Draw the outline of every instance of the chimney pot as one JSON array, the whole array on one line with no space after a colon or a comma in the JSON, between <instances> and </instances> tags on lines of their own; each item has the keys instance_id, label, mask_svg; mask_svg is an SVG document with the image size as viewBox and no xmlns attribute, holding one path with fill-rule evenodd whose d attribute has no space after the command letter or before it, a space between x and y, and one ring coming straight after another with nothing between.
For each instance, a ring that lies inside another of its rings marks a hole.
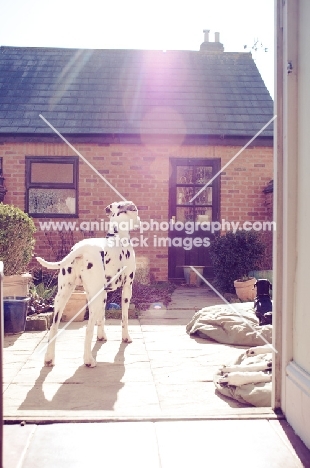
<instances>
[{"instance_id":1,"label":"chimney pot","mask_svg":"<svg viewBox=\"0 0 310 468\"><path fill-rule=\"evenodd\" d=\"M209 34L210 30L203 30L204 34L204 42L209 42Z\"/></svg>"},{"instance_id":2,"label":"chimney pot","mask_svg":"<svg viewBox=\"0 0 310 468\"><path fill-rule=\"evenodd\" d=\"M220 42L220 33L219 32L215 32L215 42Z\"/></svg>"}]
</instances>

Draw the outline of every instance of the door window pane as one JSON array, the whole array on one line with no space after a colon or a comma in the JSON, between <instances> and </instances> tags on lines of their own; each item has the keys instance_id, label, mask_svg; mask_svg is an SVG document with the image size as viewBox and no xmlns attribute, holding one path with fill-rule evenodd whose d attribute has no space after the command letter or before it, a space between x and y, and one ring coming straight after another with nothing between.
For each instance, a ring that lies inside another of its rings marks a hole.
<instances>
[{"instance_id":1,"label":"door window pane","mask_svg":"<svg viewBox=\"0 0 310 468\"><path fill-rule=\"evenodd\" d=\"M208 166L197 166L196 168L195 179L195 183L198 184L205 184L211 180L212 176L212 167Z\"/></svg>"},{"instance_id":2,"label":"door window pane","mask_svg":"<svg viewBox=\"0 0 310 468\"><path fill-rule=\"evenodd\" d=\"M184 223L184 222L189 221L194 221L194 209L189 207L180 207L176 209L176 221L180 221Z\"/></svg>"},{"instance_id":3,"label":"door window pane","mask_svg":"<svg viewBox=\"0 0 310 468\"><path fill-rule=\"evenodd\" d=\"M193 201L196 205L212 205L212 187L208 187L204 189ZM195 194L196 194L202 189L200 188L196 188L195 190Z\"/></svg>"},{"instance_id":4,"label":"door window pane","mask_svg":"<svg viewBox=\"0 0 310 468\"><path fill-rule=\"evenodd\" d=\"M192 199L194 195L194 191L193 187L177 187L176 196L176 203L179 205L190 204L190 200Z\"/></svg>"},{"instance_id":5,"label":"door window pane","mask_svg":"<svg viewBox=\"0 0 310 468\"><path fill-rule=\"evenodd\" d=\"M197 221L201 223L204 222L211 222L212 220L212 208L210 207L198 207L200 208L196 208L196 217L195 221Z\"/></svg>"},{"instance_id":6,"label":"door window pane","mask_svg":"<svg viewBox=\"0 0 310 468\"><path fill-rule=\"evenodd\" d=\"M194 167L190 166L177 166L177 184L193 184L194 182L193 177L194 179Z\"/></svg>"},{"instance_id":7,"label":"door window pane","mask_svg":"<svg viewBox=\"0 0 310 468\"><path fill-rule=\"evenodd\" d=\"M212 220L212 207L198 207L194 208L188 207L177 207L176 212L176 222L179 221L184 223L188 221L193 221L202 223L203 222L211 222Z\"/></svg>"}]
</instances>

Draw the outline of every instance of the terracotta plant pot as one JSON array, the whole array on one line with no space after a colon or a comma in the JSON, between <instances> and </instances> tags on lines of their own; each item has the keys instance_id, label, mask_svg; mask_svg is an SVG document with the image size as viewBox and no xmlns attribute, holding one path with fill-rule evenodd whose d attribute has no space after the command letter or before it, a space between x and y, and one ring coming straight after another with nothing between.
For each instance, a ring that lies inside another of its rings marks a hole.
<instances>
[{"instance_id":1,"label":"terracotta plant pot","mask_svg":"<svg viewBox=\"0 0 310 468\"><path fill-rule=\"evenodd\" d=\"M86 293L85 291L81 291L75 290L72 294L63 312L61 320L65 322L70 321L81 309L81 311L72 321L83 321L84 319L85 311L87 302Z\"/></svg>"},{"instance_id":2,"label":"terracotta plant pot","mask_svg":"<svg viewBox=\"0 0 310 468\"><path fill-rule=\"evenodd\" d=\"M254 301L254 299L256 295L256 291L254 287L254 286L256 282L256 278L251 278L249 279L244 281L240 280L236 280L234 281L234 285L236 292L237 295L240 300L244 302L250 301Z\"/></svg>"},{"instance_id":3,"label":"terracotta plant pot","mask_svg":"<svg viewBox=\"0 0 310 468\"><path fill-rule=\"evenodd\" d=\"M29 283L32 277L30 273L27 273L20 275L4 276L3 281L3 297L26 297L29 292Z\"/></svg>"}]
</instances>

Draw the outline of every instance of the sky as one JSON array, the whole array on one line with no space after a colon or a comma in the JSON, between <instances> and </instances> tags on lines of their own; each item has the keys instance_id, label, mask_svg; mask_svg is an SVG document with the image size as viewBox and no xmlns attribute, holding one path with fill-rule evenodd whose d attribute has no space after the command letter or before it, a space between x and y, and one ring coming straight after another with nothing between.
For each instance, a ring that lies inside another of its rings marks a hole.
<instances>
[{"instance_id":1,"label":"sky","mask_svg":"<svg viewBox=\"0 0 310 468\"><path fill-rule=\"evenodd\" d=\"M0 0L0 46L7 46L88 48L102 49L146 49L169 50L198 50L204 38L203 30L210 29L210 41L214 41L214 32L218 32L225 51L230 52L251 51L257 66L272 97L274 96L274 0L60 0Z\"/></svg>"}]
</instances>

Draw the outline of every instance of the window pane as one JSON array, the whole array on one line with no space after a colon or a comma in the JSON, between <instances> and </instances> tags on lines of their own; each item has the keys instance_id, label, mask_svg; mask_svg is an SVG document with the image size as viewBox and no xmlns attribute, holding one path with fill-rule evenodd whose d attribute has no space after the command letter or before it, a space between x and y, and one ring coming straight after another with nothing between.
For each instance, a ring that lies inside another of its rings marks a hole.
<instances>
[{"instance_id":1,"label":"window pane","mask_svg":"<svg viewBox=\"0 0 310 468\"><path fill-rule=\"evenodd\" d=\"M76 214L76 191L73 189L29 189L29 213L56 214Z\"/></svg>"},{"instance_id":2,"label":"window pane","mask_svg":"<svg viewBox=\"0 0 310 468\"><path fill-rule=\"evenodd\" d=\"M55 163L35 162L31 162L31 183L73 183L74 179L73 178L73 164L69 163L60 163L62 164Z\"/></svg>"}]
</instances>

